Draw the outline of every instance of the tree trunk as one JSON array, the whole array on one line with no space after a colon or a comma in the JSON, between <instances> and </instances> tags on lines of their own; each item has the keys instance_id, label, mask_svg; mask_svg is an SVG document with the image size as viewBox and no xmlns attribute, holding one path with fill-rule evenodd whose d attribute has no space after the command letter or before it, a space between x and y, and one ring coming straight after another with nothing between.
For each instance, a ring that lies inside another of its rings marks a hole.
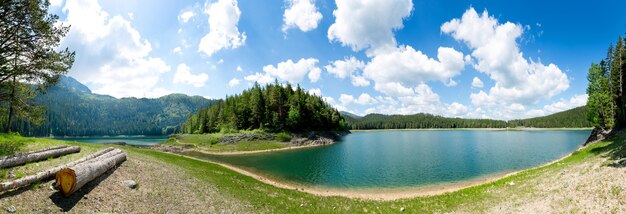
<instances>
[{"instance_id":1,"label":"tree trunk","mask_svg":"<svg viewBox=\"0 0 626 214\"><path fill-rule=\"evenodd\" d=\"M2 159L0 159L0 168L6 168L24 164L28 163L47 159L53 157L57 157L62 156L68 154L80 152L80 147L76 146L69 147L54 149L47 149L39 151L35 151L23 154L19 154L14 156L10 156Z\"/></svg>"},{"instance_id":2,"label":"tree trunk","mask_svg":"<svg viewBox=\"0 0 626 214\"><path fill-rule=\"evenodd\" d=\"M56 175L56 186L63 195L67 197L88 183L106 172L110 169L120 164L126 160L126 154L122 152L109 157L100 157L79 165L72 167L62 168Z\"/></svg>"},{"instance_id":3,"label":"tree trunk","mask_svg":"<svg viewBox=\"0 0 626 214\"><path fill-rule=\"evenodd\" d=\"M11 90L9 102L8 118L6 126L6 132L9 133L12 131L11 128L13 116L14 107L15 89L16 85L15 87L16 80L14 76L12 82L11 86Z\"/></svg>"},{"instance_id":4,"label":"tree trunk","mask_svg":"<svg viewBox=\"0 0 626 214\"><path fill-rule=\"evenodd\" d=\"M12 181L4 182L0 184L0 191L4 191L29 185L35 182L53 177L56 173L60 171L61 169L74 166L88 161L104 155L110 153L115 149L112 148L108 148L99 151L90 155L65 165L63 165L40 172L33 175L28 176Z\"/></svg>"}]
</instances>

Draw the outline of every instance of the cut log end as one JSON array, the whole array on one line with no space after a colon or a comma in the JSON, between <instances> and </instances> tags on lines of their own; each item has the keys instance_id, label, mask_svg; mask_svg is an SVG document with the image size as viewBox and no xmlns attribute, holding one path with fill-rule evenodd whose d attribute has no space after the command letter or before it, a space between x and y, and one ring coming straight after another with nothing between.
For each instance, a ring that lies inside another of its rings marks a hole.
<instances>
[{"instance_id":1,"label":"cut log end","mask_svg":"<svg viewBox=\"0 0 626 214\"><path fill-rule=\"evenodd\" d=\"M62 168L56 175L56 181L57 189L59 189L63 195L67 197L71 195L75 190L77 181L75 171L69 168Z\"/></svg>"}]
</instances>

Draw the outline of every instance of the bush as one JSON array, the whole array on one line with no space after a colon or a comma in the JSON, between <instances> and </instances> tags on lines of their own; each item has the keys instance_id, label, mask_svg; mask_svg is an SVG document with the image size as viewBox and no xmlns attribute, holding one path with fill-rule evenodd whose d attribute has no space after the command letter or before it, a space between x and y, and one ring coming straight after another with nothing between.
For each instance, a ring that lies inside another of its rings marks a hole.
<instances>
[{"instance_id":1,"label":"bush","mask_svg":"<svg viewBox=\"0 0 626 214\"><path fill-rule=\"evenodd\" d=\"M276 140L282 142L289 142L292 138L292 137L289 133L283 132L276 134L275 139Z\"/></svg>"}]
</instances>

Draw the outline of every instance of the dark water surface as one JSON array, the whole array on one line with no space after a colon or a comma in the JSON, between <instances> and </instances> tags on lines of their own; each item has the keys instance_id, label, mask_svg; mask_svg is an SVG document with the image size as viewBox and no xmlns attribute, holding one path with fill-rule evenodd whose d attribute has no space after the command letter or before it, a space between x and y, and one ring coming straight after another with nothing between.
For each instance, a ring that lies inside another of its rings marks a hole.
<instances>
[{"instance_id":1,"label":"dark water surface","mask_svg":"<svg viewBox=\"0 0 626 214\"><path fill-rule=\"evenodd\" d=\"M138 146L147 145L152 145L160 143L168 140L168 136L131 136L129 137L87 137L65 138L53 138L56 139L70 141L90 143L109 143L124 142L131 145L140 145Z\"/></svg>"},{"instance_id":2,"label":"dark water surface","mask_svg":"<svg viewBox=\"0 0 626 214\"><path fill-rule=\"evenodd\" d=\"M215 156L203 155L199 158L226 163L289 182L313 186L335 188L383 188L416 187L464 181L507 172L534 167L557 159L577 149L590 134L590 130L555 130L509 131L471 130L416 130L414 131L386 131L356 132L345 136L343 140L333 145L306 149L234 156Z\"/></svg>"}]
</instances>

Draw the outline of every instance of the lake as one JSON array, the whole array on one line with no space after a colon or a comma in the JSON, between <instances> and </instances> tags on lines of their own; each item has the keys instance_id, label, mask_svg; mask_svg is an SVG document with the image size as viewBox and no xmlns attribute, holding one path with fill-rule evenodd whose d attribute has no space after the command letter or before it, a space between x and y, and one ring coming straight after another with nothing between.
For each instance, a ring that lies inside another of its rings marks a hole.
<instances>
[{"instance_id":1,"label":"lake","mask_svg":"<svg viewBox=\"0 0 626 214\"><path fill-rule=\"evenodd\" d=\"M355 132L346 136L339 142L334 145L295 150L232 156L221 156L201 155L197 157L225 163L286 182L315 187L364 189L377 188L420 187L460 182L538 166L560 158L576 150L589 136L591 130L542 130L520 131L470 130L401 130L397 131L381 131Z\"/></svg>"},{"instance_id":2,"label":"lake","mask_svg":"<svg viewBox=\"0 0 626 214\"><path fill-rule=\"evenodd\" d=\"M152 145L160 143L168 140L168 136L127 136L125 137L83 137L61 138L53 138L59 140L70 141L90 143L105 143L124 142L131 145L137 145L141 146L146 145Z\"/></svg>"}]
</instances>

